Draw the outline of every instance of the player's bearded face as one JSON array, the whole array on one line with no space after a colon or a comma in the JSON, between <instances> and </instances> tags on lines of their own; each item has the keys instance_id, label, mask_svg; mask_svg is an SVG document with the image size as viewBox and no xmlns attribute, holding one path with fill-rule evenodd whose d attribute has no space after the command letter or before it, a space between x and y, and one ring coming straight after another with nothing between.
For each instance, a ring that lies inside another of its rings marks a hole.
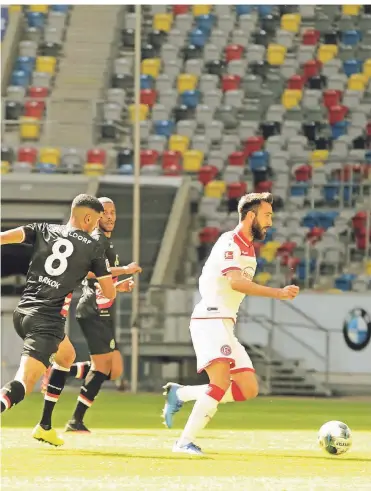
<instances>
[{"instance_id":1,"label":"player's bearded face","mask_svg":"<svg viewBox=\"0 0 371 491\"><path fill-rule=\"evenodd\" d=\"M251 228L254 239L258 240L262 240L265 238L267 231L267 227L262 227L259 222L257 217L255 216L254 220L252 224L252 228Z\"/></svg>"},{"instance_id":2,"label":"player's bearded face","mask_svg":"<svg viewBox=\"0 0 371 491\"><path fill-rule=\"evenodd\" d=\"M114 205L110 203L105 203L104 206L104 213L100 220L99 221L99 225L102 230L106 232L111 232L114 230L116 219L116 213Z\"/></svg>"}]
</instances>

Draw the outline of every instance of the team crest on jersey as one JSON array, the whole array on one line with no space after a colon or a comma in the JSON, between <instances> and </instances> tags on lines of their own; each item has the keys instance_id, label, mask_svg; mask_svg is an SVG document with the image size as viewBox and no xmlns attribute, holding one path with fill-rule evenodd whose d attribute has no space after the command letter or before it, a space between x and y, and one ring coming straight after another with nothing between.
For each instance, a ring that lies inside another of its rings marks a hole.
<instances>
[{"instance_id":1,"label":"team crest on jersey","mask_svg":"<svg viewBox=\"0 0 371 491\"><path fill-rule=\"evenodd\" d=\"M115 341L113 338L110 342L110 349L113 349L111 350L115 349Z\"/></svg>"},{"instance_id":2,"label":"team crest on jersey","mask_svg":"<svg viewBox=\"0 0 371 491\"><path fill-rule=\"evenodd\" d=\"M233 260L234 256L233 251L225 251L225 260Z\"/></svg>"},{"instance_id":3,"label":"team crest on jersey","mask_svg":"<svg viewBox=\"0 0 371 491\"><path fill-rule=\"evenodd\" d=\"M231 347L228 345L223 345L220 350L221 352L224 356L228 356L231 355L232 351Z\"/></svg>"}]
</instances>

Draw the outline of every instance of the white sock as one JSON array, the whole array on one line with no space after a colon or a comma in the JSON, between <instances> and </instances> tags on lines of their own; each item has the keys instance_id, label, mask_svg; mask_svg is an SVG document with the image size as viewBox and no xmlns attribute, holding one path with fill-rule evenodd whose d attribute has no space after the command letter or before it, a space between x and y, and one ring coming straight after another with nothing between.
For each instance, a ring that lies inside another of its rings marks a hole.
<instances>
[{"instance_id":1,"label":"white sock","mask_svg":"<svg viewBox=\"0 0 371 491\"><path fill-rule=\"evenodd\" d=\"M205 394L208 388L207 384L203 385L189 386L180 387L177 391L177 395L179 399L183 402L195 401L203 394ZM232 386L230 385L222 399L219 403L226 403L235 402L232 392Z\"/></svg>"},{"instance_id":2,"label":"white sock","mask_svg":"<svg viewBox=\"0 0 371 491\"><path fill-rule=\"evenodd\" d=\"M201 395L205 394L208 388L208 384L203 385L187 386L181 387L179 388L176 393L178 398L183 402L194 401L198 399Z\"/></svg>"},{"instance_id":3,"label":"white sock","mask_svg":"<svg viewBox=\"0 0 371 491\"><path fill-rule=\"evenodd\" d=\"M215 399L204 392L197 400L195 404L180 438L177 443L180 447L192 442L194 443L197 436L202 429L205 428L208 423L216 413L219 402Z\"/></svg>"}]
</instances>

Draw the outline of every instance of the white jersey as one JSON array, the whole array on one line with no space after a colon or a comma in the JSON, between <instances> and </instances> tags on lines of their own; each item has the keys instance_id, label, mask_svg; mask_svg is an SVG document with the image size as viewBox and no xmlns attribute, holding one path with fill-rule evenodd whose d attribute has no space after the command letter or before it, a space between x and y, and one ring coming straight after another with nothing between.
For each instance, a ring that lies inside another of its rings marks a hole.
<instances>
[{"instance_id":1,"label":"white jersey","mask_svg":"<svg viewBox=\"0 0 371 491\"><path fill-rule=\"evenodd\" d=\"M244 276L250 280L252 280L255 274L257 264L253 244L245 238L239 230L237 229L222 234L214 246L203 268L199 281L199 289L201 296L201 300L195 307L192 316L193 319L209 318L229 318L235 321L238 313L239 307L245 295L232 289L229 282L225 276L228 271L235 270L241 271Z\"/></svg>"}]
</instances>

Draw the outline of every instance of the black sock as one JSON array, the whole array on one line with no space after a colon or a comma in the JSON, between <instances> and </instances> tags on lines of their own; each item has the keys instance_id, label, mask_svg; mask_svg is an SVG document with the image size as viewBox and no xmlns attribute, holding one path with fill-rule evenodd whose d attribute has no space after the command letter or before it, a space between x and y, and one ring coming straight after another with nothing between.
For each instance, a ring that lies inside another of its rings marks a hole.
<instances>
[{"instance_id":1,"label":"black sock","mask_svg":"<svg viewBox=\"0 0 371 491\"><path fill-rule=\"evenodd\" d=\"M87 410L92 404L100 389L104 381L107 380L107 375L101 372L97 371L89 371L89 372L81 389L80 394L78 398L78 402L74 413L72 419L76 421L83 421L84 416Z\"/></svg>"},{"instance_id":2,"label":"black sock","mask_svg":"<svg viewBox=\"0 0 371 491\"><path fill-rule=\"evenodd\" d=\"M0 391L1 413L19 403L24 399L25 395L25 389L24 384L16 380L7 383Z\"/></svg>"},{"instance_id":3,"label":"black sock","mask_svg":"<svg viewBox=\"0 0 371 491\"><path fill-rule=\"evenodd\" d=\"M44 398L44 406L42 416L40 421L40 425L47 430L51 428L51 423L52 413L54 409L56 403L63 389L69 372L69 370L59 366L53 365L49 379L48 384Z\"/></svg>"},{"instance_id":4,"label":"black sock","mask_svg":"<svg viewBox=\"0 0 371 491\"><path fill-rule=\"evenodd\" d=\"M84 362L78 362L73 364L70 369L69 376L74 377L78 379L85 379L90 370L91 365L91 361L86 361Z\"/></svg>"}]
</instances>

